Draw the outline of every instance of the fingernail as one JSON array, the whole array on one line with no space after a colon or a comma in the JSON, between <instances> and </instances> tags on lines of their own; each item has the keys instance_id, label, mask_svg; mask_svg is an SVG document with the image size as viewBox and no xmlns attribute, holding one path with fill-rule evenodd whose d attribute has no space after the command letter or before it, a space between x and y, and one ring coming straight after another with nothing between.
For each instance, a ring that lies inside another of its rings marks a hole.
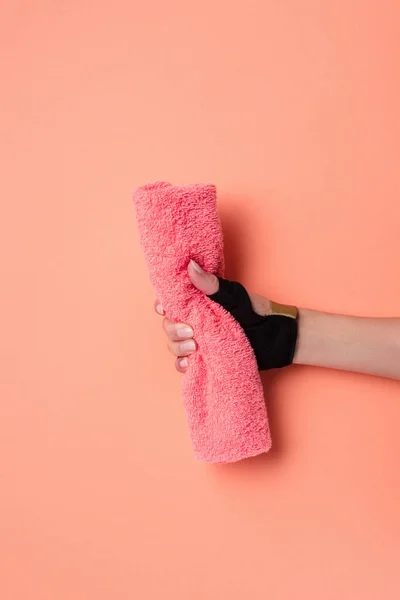
<instances>
[{"instance_id":1,"label":"fingernail","mask_svg":"<svg viewBox=\"0 0 400 600\"><path fill-rule=\"evenodd\" d=\"M195 342L192 340L188 340L190 341L183 342L180 346L181 350L186 352L187 351L194 351L196 347Z\"/></svg>"},{"instance_id":2,"label":"fingernail","mask_svg":"<svg viewBox=\"0 0 400 600\"><path fill-rule=\"evenodd\" d=\"M188 362L187 358L184 358L179 361L179 366L182 368L186 368L188 366Z\"/></svg>"},{"instance_id":3,"label":"fingernail","mask_svg":"<svg viewBox=\"0 0 400 600\"><path fill-rule=\"evenodd\" d=\"M191 258L190 262L194 270L199 273L202 274L204 273L204 270L192 259Z\"/></svg>"},{"instance_id":4,"label":"fingernail","mask_svg":"<svg viewBox=\"0 0 400 600\"><path fill-rule=\"evenodd\" d=\"M178 337L185 339L187 339L193 337L193 333L194 333L191 327L182 327L177 329L177 333Z\"/></svg>"},{"instance_id":5,"label":"fingernail","mask_svg":"<svg viewBox=\"0 0 400 600\"><path fill-rule=\"evenodd\" d=\"M164 311L162 305L160 304L159 303L156 307L156 312L161 315L164 315Z\"/></svg>"}]
</instances>

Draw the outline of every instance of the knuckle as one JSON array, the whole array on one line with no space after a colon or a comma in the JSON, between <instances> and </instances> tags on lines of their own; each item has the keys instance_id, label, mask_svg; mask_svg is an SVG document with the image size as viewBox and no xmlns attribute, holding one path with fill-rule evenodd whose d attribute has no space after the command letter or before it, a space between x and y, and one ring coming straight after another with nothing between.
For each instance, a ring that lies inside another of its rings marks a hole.
<instances>
[{"instance_id":1,"label":"knuckle","mask_svg":"<svg viewBox=\"0 0 400 600\"><path fill-rule=\"evenodd\" d=\"M168 347L170 352L175 356L177 357L180 355L179 350L179 346L177 343L170 340L168 343Z\"/></svg>"},{"instance_id":2,"label":"knuckle","mask_svg":"<svg viewBox=\"0 0 400 600\"><path fill-rule=\"evenodd\" d=\"M174 340L176 337L176 328L177 330L176 324L165 318L164 323L164 329L166 334L170 340Z\"/></svg>"}]
</instances>

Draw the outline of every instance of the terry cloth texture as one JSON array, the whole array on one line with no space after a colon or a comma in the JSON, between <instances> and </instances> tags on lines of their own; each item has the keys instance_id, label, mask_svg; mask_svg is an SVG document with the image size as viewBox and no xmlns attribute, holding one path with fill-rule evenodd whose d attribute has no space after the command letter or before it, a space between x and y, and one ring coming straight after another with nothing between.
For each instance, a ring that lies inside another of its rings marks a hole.
<instances>
[{"instance_id":1,"label":"terry cloth texture","mask_svg":"<svg viewBox=\"0 0 400 600\"><path fill-rule=\"evenodd\" d=\"M147 262L150 278L156 294L170 320L189 324L193 328L198 349L189 359L189 366L182 378L182 390L195 457L208 462L233 462L268 451L271 442L263 391L255 355L243 330L232 315L193 286L187 272L189 260L193 258L203 269L224 277L223 237L216 205L216 188L212 185L196 185L174 186L164 181L139 187L133 194L142 248Z\"/></svg>"}]
</instances>

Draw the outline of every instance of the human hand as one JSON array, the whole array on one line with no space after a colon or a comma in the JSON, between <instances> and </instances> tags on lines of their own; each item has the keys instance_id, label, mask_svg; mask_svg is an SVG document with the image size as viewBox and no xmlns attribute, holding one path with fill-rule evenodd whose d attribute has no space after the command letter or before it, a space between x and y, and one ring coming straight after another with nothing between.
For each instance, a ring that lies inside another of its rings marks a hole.
<instances>
[{"instance_id":1,"label":"human hand","mask_svg":"<svg viewBox=\"0 0 400 600\"><path fill-rule=\"evenodd\" d=\"M154 305L156 311L159 315L164 316L163 325L168 341L168 347L170 351L176 358L175 363L175 367L178 372L183 373L188 369L188 357L195 352L197 348L195 338L195 333L189 324L171 322L165 315L164 309L157 298ZM220 281L214 274L204 271L195 261L190 261L188 268L188 274L193 285L205 294L211 297L220 290ZM252 311L258 315L264 317L271 314L271 302L266 298L260 295L253 293L249 293L248 297L250 300ZM216 295L215 300L224 306L242 325L240 315L235 314L235 307L227 306L226 299L218 300ZM228 283L233 285L233 282L225 282Z\"/></svg>"},{"instance_id":2,"label":"human hand","mask_svg":"<svg viewBox=\"0 0 400 600\"><path fill-rule=\"evenodd\" d=\"M277 304L258 294L249 293L239 284L218 278L211 273L205 272L191 260L188 266L188 273L193 285L229 311L242 327L254 351L260 370L285 366L293 362L298 364L318 366L400 379L400 318L365 318L323 313L306 309L300 309L300 332L297 339L298 330L297 311L296 307ZM179 373L185 373L189 365L188 357L196 351L195 333L189 325L171 322L166 316L160 302L156 299L155 308L157 313L164 316L164 328L167 335L169 349L176 358L175 366ZM191 341L192 346L183 346Z\"/></svg>"}]
</instances>

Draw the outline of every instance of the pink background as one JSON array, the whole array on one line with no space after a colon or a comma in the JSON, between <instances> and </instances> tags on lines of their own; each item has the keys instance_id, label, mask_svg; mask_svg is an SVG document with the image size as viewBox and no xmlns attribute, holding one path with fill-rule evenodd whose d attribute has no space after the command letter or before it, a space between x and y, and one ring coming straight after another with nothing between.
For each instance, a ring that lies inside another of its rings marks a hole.
<instances>
[{"instance_id":1,"label":"pink background","mask_svg":"<svg viewBox=\"0 0 400 600\"><path fill-rule=\"evenodd\" d=\"M2 4L0 47L1 84L0 141L1 188L0 251L1 284L0 309L0 595L3 600L228 600L394 600L400 596L400 383L364 376L297 367L264 377L274 445L270 455L229 466L209 466L193 461L180 394L180 381L167 350L160 319L152 312L153 295L139 247L131 200L131 188L148 180L166 179L174 183L215 182L227 239L228 276L240 278L248 287L280 301L326 310L377 316L400 316L400 117L400 4L395 0L302 0L103 1L9 0Z\"/></svg>"}]
</instances>

